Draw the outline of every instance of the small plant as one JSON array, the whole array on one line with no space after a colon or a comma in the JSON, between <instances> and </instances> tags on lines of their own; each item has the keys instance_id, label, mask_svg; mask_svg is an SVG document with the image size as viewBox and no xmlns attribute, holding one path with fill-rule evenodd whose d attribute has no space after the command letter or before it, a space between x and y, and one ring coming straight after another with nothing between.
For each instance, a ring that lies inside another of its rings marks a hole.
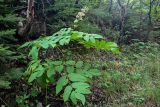
<instances>
[{"instance_id":1,"label":"small plant","mask_svg":"<svg viewBox=\"0 0 160 107\"><path fill-rule=\"evenodd\" d=\"M89 84L89 83L93 76L97 76L101 74L100 73L98 69L91 68L91 66L90 64L86 64L82 61L77 61L77 62L72 60L64 61L55 61L49 60L47 59L46 61L41 64L39 61L33 63L29 66L27 71L26 72L29 76L28 82L30 82L31 84L32 81L40 79L45 81L45 84L50 84L55 82L56 84L56 94L58 95L63 89L63 99L65 102L69 100L69 97L73 103L76 104L77 104L77 100L80 100L84 105L85 103L85 96L83 95L89 94L91 93L90 88L91 87ZM40 81L39 83L43 85L42 81L41 83ZM58 74L58 78L56 77Z\"/></svg>"},{"instance_id":2,"label":"small plant","mask_svg":"<svg viewBox=\"0 0 160 107\"><path fill-rule=\"evenodd\" d=\"M27 100L29 97L30 96L25 94L22 96L16 96L16 102L17 102L19 107L29 107Z\"/></svg>"},{"instance_id":3,"label":"small plant","mask_svg":"<svg viewBox=\"0 0 160 107\"><path fill-rule=\"evenodd\" d=\"M60 94L64 95L63 96L64 103L70 99L75 105L79 101L81 101L84 106L85 102L85 95L91 93L90 88L91 87L89 83L93 76L99 76L100 74L99 70L96 68L92 67L92 65L88 63L82 61L66 60L68 61L62 60L57 60L47 59L43 60L43 61L39 59L39 51L42 47L42 49L47 49L50 47L54 48L57 47L67 45L71 42L70 41L78 43L82 45L87 48L93 48L106 50L111 51L119 54L118 45L112 42L108 42L104 41L102 36L95 34L89 34L81 32L75 31L69 28L65 28L56 33L51 36L43 38L41 38L35 41L26 43L22 46L19 48L28 47L32 47L32 48L29 53L29 56L31 56L31 61L27 70L25 73L28 78L28 82L30 83L34 81L34 80L38 82L42 87L44 87L48 84L56 84L56 95Z\"/></svg>"}]
</instances>

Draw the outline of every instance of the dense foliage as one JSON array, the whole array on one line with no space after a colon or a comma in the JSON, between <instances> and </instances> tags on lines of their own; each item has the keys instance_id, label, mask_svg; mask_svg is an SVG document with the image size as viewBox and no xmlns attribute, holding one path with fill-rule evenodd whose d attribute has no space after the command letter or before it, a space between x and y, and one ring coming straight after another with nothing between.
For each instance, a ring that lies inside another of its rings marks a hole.
<instances>
[{"instance_id":1,"label":"dense foliage","mask_svg":"<svg viewBox=\"0 0 160 107\"><path fill-rule=\"evenodd\" d=\"M15 107L68 107L83 106L87 107L102 106L109 106L114 107L118 106L137 107L160 107L160 67L159 69L160 61L160 0L0 0L0 106Z\"/></svg>"}]
</instances>

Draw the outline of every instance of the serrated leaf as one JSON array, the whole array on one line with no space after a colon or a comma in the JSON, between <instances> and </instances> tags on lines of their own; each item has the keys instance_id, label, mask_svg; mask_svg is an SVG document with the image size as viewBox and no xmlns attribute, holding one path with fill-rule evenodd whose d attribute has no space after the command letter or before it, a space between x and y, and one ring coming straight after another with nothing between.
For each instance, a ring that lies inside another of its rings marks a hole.
<instances>
[{"instance_id":1,"label":"serrated leaf","mask_svg":"<svg viewBox=\"0 0 160 107\"><path fill-rule=\"evenodd\" d=\"M56 66L55 69L57 71L60 73L63 71L64 67L63 65L59 65L61 66Z\"/></svg>"},{"instance_id":2,"label":"serrated leaf","mask_svg":"<svg viewBox=\"0 0 160 107\"><path fill-rule=\"evenodd\" d=\"M67 76L62 76L58 81L56 87L56 94L57 94L62 90L65 85L67 85L68 81L69 80L65 77Z\"/></svg>"},{"instance_id":3,"label":"serrated leaf","mask_svg":"<svg viewBox=\"0 0 160 107\"><path fill-rule=\"evenodd\" d=\"M68 100L72 90L72 87L71 86L67 86L65 89L63 95L63 99L65 103L67 100Z\"/></svg>"},{"instance_id":4,"label":"serrated leaf","mask_svg":"<svg viewBox=\"0 0 160 107\"><path fill-rule=\"evenodd\" d=\"M78 61L76 64L76 68L82 68L83 64L83 61Z\"/></svg>"},{"instance_id":5,"label":"serrated leaf","mask_svg":"<svg viewBox=\"0 0 160 107\"><path fill-rule=\"evenodd\" d=\"M87 78L84 76L80 74L74 73L72 73L68 75L69 79L72 81L84 82L87 81Z\"/></svg>"},{"instance_id":6,"label":"serrated leaf","mask_svg":"<svg viewBox=\"0 0 160 107\"><path fill-rule=\"evenodd\" d=\"M72 66L68 66L67 69L68 74L69 73L73 73L74 71L74 67Z\"/></svg>"},{"instance_id":7,"label":"serrated leaf","mask_svg":"<svg viewBox=\"0 0 160 107\"><path fill-rule=\"evenodd\" d=\"M77 98L75 97L75 93L77 92L73 91L72 92L70 96L71 101L75 104L77 104Z\"/></svg>"},{"instance_id":8,"label":"serrated leaf","mask_svg":"<svg viewBox=\"0 0 160 107\"><path fill-rule=\"evenodd\" d=\"M65 64L70 65L75 65L76 62L71 60L65 62L67 63Z\"/></svg>"},{"instance_id":9,"label":"serrated leaf","mask_svg":"<svg viewBox=\"0 0 160 107\"><path fill-rule=\"evenodd\" d=\"M49 78L52 77L55 73L55 71L54 66L52 66L48 69L47 74L47 75Z\"/></svg>"},{"instance_id":10,"label":"serrated leaf","mask_svg":"<svg viewBox=\"0 0 160 107\"><path fill-rule=\"evenodd\" d=\"M83 89L90 88L90 85L86 83L82 82L75 82L71 84L73 88L78 89Z\"/></svg>"},{"instance_id":11,"label":"serrated leaf","mask_svg":"<svg viewBox=\"0 0 160 107\"><path fill-rule=\"evenodd\" d=\"M75 97L81 101L84 106L85 104L85 96L84 95L79 93L75 93Z\"/></svg>"}]
</instances>

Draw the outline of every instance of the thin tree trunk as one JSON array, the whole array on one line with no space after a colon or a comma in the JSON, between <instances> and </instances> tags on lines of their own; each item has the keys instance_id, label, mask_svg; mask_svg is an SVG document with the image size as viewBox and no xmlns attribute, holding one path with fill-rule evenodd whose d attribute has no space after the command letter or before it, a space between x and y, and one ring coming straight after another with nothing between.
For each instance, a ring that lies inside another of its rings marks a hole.
<instances>
[{"instance_id":1,"label":"thin tree trunk","mask_svg":"<svg viewBox=\"0 0 160 107\"><path fill-rule=\"evenodd\" d=\"M152 22L151 23L152 18L151 20L151 14L152 4L152 0L150 0L149 13L148 11L149 23L148 21L149 26L150 26Z\"/></svg>"},{"instance_id":2,"label":"thin tree trunk","mask_svg":"<svg viewBox=\"0 0 160 107\"><path fill-rule=\"evenodd\" d=\"M113 0L110 0L109 8L108 12L109 11L110 14L112 10Z\"/></svg>"},{"instance_id":3,"label":"thin tree trunk","mask_svg":"<svg viewBox=\"0 0 160 107\"><path fill-rule=\"evenodd\" d=\"M125 23L126 11L125 7L121 4L120 0L117 0L118 4L120 7L121 8L120 11L121 24L120 31L120 36L118 40L118 44L122 44L124 42L125 30Z\"/></svg>"},{"instance_id":4,"label":"thin tree trunk","mask_svg":"<svg viewBox=\"0 0 160 107\"><path fill-rule=\"evenodd\" d=\"M28 4L27 13L27 19L32 18L34 18L34 0L28 0Z\"/></svg>"}]
</instances>

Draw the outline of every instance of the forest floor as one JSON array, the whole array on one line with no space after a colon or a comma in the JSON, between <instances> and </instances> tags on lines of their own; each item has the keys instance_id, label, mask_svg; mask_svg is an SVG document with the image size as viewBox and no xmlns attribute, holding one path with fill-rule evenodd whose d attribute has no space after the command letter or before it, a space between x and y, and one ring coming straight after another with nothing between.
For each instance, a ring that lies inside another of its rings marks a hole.
<instances>
[{"instance_id":1,"label":"forest floor","mask_svg":"<svg viewBox=\"0 0 160 107\"><path fill-rule=\"evenodd\" d=\"M94 79L92 83L92 94L87 96L87 103L85 107L160 107L160 49L160 45L153 43L145 43L137 43L127 46L123 46L121 55L114 55L110 53L100 52L92 52L87 55L80 57L83 59L88 59L89 62L90 58L95 65L100 67L102 72L102 76ZM49 88L43 89L38 89L37 87L33 87L27 84L23 78L20 79L12 81L11 88L9 89L0 89L0 105L4 105L10 107L17 107L17 102L20 107L35 107L35 105L38 107L45 107L41 105L50 105L50 107L68 107L75 106L68 103L64 104L62 98L53 95L52 92L55 87L50 85Z\"/></svg>"}]
</instances>

